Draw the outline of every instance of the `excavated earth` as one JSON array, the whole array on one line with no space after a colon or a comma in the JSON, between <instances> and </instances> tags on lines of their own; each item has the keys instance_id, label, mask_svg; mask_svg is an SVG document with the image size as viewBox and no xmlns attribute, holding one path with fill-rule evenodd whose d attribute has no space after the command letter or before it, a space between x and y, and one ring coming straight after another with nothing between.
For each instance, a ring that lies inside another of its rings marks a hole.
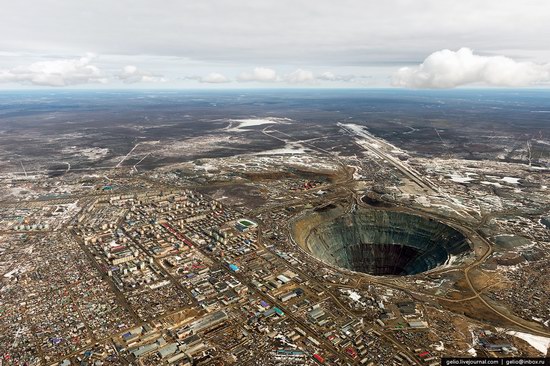
<instances>
[{"instance_id":1,"label":"excavated earth","mask_svg":"<svg viewBox=\"0 0 550 366\"><path fill-rule=\"evenodd\" d=\"M424 272L444 264L452 257L471 250L468 239L459 231L445 224L422 216L392 211L361 208L353 212L346 212L343 207L332 205L303 216L295 221L292 226L292 234L295 241L305 250L317 258L329 264L350 270L375 275L411 275Z\"/></svg>"}]
</instances>

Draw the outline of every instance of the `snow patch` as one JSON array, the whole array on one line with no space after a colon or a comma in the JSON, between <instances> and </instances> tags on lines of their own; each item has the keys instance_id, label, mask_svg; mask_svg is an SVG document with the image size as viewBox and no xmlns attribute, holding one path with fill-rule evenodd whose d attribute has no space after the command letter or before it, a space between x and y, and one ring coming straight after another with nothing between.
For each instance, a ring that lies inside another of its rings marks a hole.
<instances>
[{"instance_id":1,"label":"snow patch","mask_svg":"<svg viewBox=\"0 0 550 366\"><path fill-rule=\"evenodd\" d=\"M298 154L304 154L306 153L306 149L300 144L296 142L287 142L285 146L281 148L259 152L252 155L277 155Z\"/></svg>"},{"instance_id":2,"label":"snow patch","mask_svg":"<svg viewBox=\"0 0 550 366\"><path fill-rule=\"evenodd\" d=\"M546 337L538 336L527 333L525 333L514 331L508 331L507 334L520 338L529 343L532 347L536 349L544 355L546 355L548 348L550 345L550 338Z\"/></svg>"},{"instance_id":3,"label":"snow patch","mask_svg":"<svg viewBox=\"0 0 550 366\"><path fill-rule=\"evenodd\" d=\"M268 124L283 124L287 123L291 121L291 119L287 118L271 117L266 118L258 118L238 119L234 119L228 120L231 124L225 129L226 131L237 132L249 130L249 126L250 127L258 126Z\"/></svg>"},{"instance_id":4,"label":"snow patch","mask_svg":"<svg viewBox=\"0 0 550 366\"><path fill-rule=\"evenodd\" d=\"M501 187L503 186L499 183L496 182L482 181L479 183L486 185L492 185L496 187Z\"/></svg>"},{"instance_id":5,"label":"snow patch","mask_svg":"<svg viewBox=\"0 0 550 366\"><path fill-rule=\"evenodd\" d=\"M519 184L519 179L521 178L511 177L503 177L501 180L504 182L511 184Z\"/></svg>"},{"instance_id":6,"label":"snow patch","mask_svg":"<svg viewBox=\"0 0 550 366\"><path fill-rule=\"evenodd\" d=\"M451 174L450 176L450 180L454 182L461 183L468 183L474 179L467 176L465 177L461 176L457 174Z\"/></svg>"}]
</instances>

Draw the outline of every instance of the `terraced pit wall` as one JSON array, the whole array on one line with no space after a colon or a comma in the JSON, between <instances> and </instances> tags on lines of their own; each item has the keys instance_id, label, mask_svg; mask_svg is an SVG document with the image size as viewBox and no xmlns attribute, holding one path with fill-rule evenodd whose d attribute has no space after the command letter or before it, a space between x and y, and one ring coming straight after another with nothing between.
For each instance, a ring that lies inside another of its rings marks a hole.
<instances>
[{"instance_id":1,"label":"terraced pit wall","mask_svg":"<svg viewBox=\"0 0 550 366\"><path fill-rule=\"evenodd\" d=\"M314 211L295 220L292 226L292 234L295 241L305 250L326 263L354 271L377 275L413 275L435 268L447 262L451 255L459 255L470 250L469 241L461 232L443 223L417 215L387 210L374 210L360 209L352 213L347 213L342 206L332 206Z\"/></svg>"}]
</instances>

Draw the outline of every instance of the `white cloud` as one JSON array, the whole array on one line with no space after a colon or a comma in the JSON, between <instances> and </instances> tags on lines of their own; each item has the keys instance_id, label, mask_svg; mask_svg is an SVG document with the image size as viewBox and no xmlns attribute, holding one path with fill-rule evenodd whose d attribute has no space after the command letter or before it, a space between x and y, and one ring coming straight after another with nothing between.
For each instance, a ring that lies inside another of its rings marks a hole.
<instances>
[{"instance_id":1,"label":"white cloud","mask_svg":"<svg viewBox=\"0 0 550 366\"><path fill-rule=\"evenodd\" d=\"M325 72L318 76L318 79L322 80L331 81L337 81L338 79L336 75L334 73L330 72Z\"/></svg>"},{"instance_id":2,"label":"white cloud","mask_svg":"<svg viewBox=\"0 0 550 366\"><path fill-rule=\"evenodd\" d=\"M269 68L259 67L255 67L252 72L244 72L240 74L237 78L238 81L245 82L272 82L279 81L280 79L275 70Z\"/></svg>"},{"instance_id":3,"label":"white cloud","mask_svg":"<svg viewBox=\"0 0 550 366\"><path fill-rule=\"evenodd\" d=\"M428 56L423 63L417 66L400 68L394 76L392 85L416 88L452 88L463 85L479 83L491 86L509 86L513 87L526 86L550 81L550 63L544 64L539 64L531 62L519 62L504 56L482 56L474 54L470 48L462 48L455 52L447 49L435 52Z\"/></svg>"},{"instance_id":4,"label":"white cloud","mask_svg":"<svg viewBox=\"0 0 550 366\"><path fill-rule=\"evenodd\" d=\"M74 55L89 49L101 54L101 60L91 62L105 71L112 69L114 74L125 65L135 65L146 70L157 71L170 80L170 87L193 85L193 80L184 80L180 77L187 74L202 77L213 70L231 77L247 70L242 81L277 81L277 77L256 77L252 71L255 66L271 67L279 73L279 82L284 83L284 75L298 67L310 70L322 81L321 72L330 70L335 76L348 74L372 76L368 85L386 86L391 82L389 78L399 67L418 64L432 52L446 48L456 51L464 45L495 55L508 55L518 61L550 62L550 49L548 45L550 0L523 0L519 6L517 0L472 0L452 1L430 0L391 0L375 3L362 0L346 0L343 4L334 0L200 1L176 1L162 2L162 6L151 6L151 0L132 0L130 7L126 1L94 0L94 6L83 12L81 2L62 0L52 1L28 0L10 2L0 13L0 70L51 59L52 55ZM343 84L346 80L324 80L324 85ZM366 84L367 80L350 81L355 86ZM258 82L250 86L261 86ZM221 84L201 84L217 86Z\"/></svg>"},{"instance_id":5,"label":"white cloud","mask_svg":"<svg viewBox=\"0 0 550 366\"><path fill-rule=\"evenodd\" d=\"M256 67L252 72L245 72L238 75L237 80L241 82L249 82L253 81L258 82L271 82L297 84L310 84L320 82L359 82L363 79L371 77L366 76L347 74L336 74L330 71L327 71L317 75L311 71L299 68L287 74L281 75L276 71L272 69L260 67Z\"/></svg>"},{"instance_id":6,"label":"white cloud","mask_svg":"<svg viewBox=\"0 0 550 366\"><path fill-rule=\"evenodd\" d=\"M218 73L213 72L199 79L200 83L225 83L230 82L230 78L229 80L225 75Z\"/></svg>"},{"instance_id":7,"label":"white cloud","mask_svg":"<svg viewBox=\"0 0 550 366\"><path fill-rule=\"evenodd\" d=\"M294 71L281 77L275 70L269 68L259 67L255 67L252 72L244 72L240 74L237 78L238 81L243 82L278 82L299 83L303 83L315 81L315 76L311 71L300 69Z\"/></svg>"},{"instance_id":8,"label":"white cloud","mask_svg":"<svg viewBox=\"0 0 550 366\"><path fill-rule=\"evenodd\" d=\"M158 75L154 75L154 74L148 71L142 70L133 65L128 65L123 67L122 72L115 76L119 79L125 83L130 84L142 82L164 82L167 80L162 76Z\"/></svg>"},{"instance_id":9,"label":"white cloud","mask_svg":"<svg viewBox=\"0 0 550 366\"><path fill-rule=\"evenodd\" d=\"M315 78L322 81L348 82L359 82L364 79L369 79L370 77L371 76L357 75L347 74L343 75L339 74L335 74L332 72L328 71L322 73Z\"/></svg>"},{"instance_id":10,"label":"white cloud","mask_svg":"<svg viewBox=\"0 0 550 366\"><path fill-rule=\"evenodd\" d=\"M58 87L91 83L106 83L107 81L100 69L96 66L90 63L96 57L92 53L83 57L74 59L64 59L35 62L25 66L20 66L10 69L0 70L0 82L28 84L44 86L51 86Z\"/></svg>"},{"instance_id":11,"label":"white cloud","mask_svg":"<svg viewBox=\"0 0 550 366\"><path fill-rule=\"evenodd\" d=\"M285 81L292 83L306 83L310 82L315 81L315 77L311 71L300 69L298 69L285 76Z\"/></svg>"}]
</instances>

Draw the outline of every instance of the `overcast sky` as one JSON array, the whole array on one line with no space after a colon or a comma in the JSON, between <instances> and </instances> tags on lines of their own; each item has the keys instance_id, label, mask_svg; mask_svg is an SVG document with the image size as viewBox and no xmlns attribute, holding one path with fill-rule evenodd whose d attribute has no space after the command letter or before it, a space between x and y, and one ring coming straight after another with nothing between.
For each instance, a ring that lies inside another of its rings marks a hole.
<instances>
[{"instance_id":1,"label":"overcast sky","mask_svg":"<svg viewBox=\"0 0 550 366\"><path fill-rule=\"evenodd\" d=\"M153 88L332 87L371 87L450 88L464 86L497 86L502 87L547 86L550 82L550 1L546 0L290 0L88 0L3 0L0 15L0 88L45 87Z\"/></svg>"}]
</instances>

